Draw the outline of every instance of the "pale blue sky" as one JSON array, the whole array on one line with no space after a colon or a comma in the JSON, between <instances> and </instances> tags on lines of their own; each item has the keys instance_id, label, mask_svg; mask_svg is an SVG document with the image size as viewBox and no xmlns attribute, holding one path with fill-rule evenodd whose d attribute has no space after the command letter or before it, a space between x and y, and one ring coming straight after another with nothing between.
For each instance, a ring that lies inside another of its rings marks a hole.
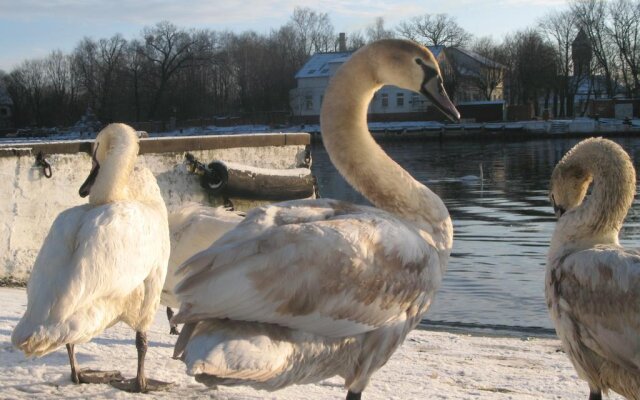
<instances>
[{"instance_id":1,"label":"pale blue sky","mask_svg":"<svg viewBox=\"0 0 640 400\"><path fill-rule=\"evenodd\" d=\"M0 68L8 72L25 59L44 57L56 48L69 53L84 36L95 38L108 38L119 32L127 39L138 37L143 28L166 19L183 28L207 28L215 30L230 30L238 32L251 29L263 33L286 23L295 6L306 6L329 14L337 32L347 32L365 28L378 16L384 16L387 28L392 28L399 22L424 13L446 13L455 17L460 25L476 36L492 36L498 40L507 33L535 25L539 19L551 11L566 8L566 0L390 0L182 0L0 0Z\"/></svg>"}]
</instances>

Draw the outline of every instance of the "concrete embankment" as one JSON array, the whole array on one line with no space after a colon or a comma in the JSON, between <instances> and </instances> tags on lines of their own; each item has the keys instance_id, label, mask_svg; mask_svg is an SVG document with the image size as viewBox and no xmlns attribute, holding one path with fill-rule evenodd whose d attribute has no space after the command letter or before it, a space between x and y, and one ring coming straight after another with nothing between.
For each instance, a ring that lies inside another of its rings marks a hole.
<instances>
[{"instance_id":1,"label":"concrete embankment","mask_svg":"<svg viewBox=\"0 0 640 400\"><path fill-rule=\"evenodd\" d=\"M0 278L26 279L41 245L54 219L62 210L88 202L78 196L78 189L89 173L91 166L91 141L59 141L0 145L0 191L3 195L0 202ZM287 133L283 134L268 134L141 139L139 162L148 167L156 177L169 211L186 202L192 201L212 205L222 205L225 199L204 189L197 176L189 173L184 163L186 151L205 164L215 160L248 166L260 171L272 171L277 175L281 170L304 177L310 175L308 147L311 138L305 133ZM248 199L229 197L236 209L244 210L266 202L258 198ZM41 151L50 168L35 159Z\"/></svg>"}]
</instances>

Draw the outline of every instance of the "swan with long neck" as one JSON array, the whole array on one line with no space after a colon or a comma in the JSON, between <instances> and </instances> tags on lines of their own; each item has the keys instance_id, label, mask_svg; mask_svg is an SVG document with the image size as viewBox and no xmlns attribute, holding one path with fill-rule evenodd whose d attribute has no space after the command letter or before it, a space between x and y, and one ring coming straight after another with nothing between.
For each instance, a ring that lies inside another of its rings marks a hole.
<instances>
[{"instance_id":1,"label":"swan with long neck","mask_svg":"<svg viewBox=\"0 0 640 400\"><path fill-rule=\"evenodd\" d=\"M182 263L195 254L207 248L227 232L236 227L246 214L221 207L210 207L195 203L189 203L183 205L178 209L170 213L168 217L171 247L167 273L162 292L160 303L166 307L167 316L170 321L174 314L172 308L177 308L180 304L174 292L174 288L181 278L181 274L177 273L177 269ZM170 334L178 334L177 328L175 324L170 323Z\"/></svg>"},{"instance_id":2,"label":"swan with long neck","mask_svg":"<svg viewBox=\"0 0 640 400\"><path fill-rule=\"evenodd\" d=\"M588 382L591 400L600 400L604 391L613 390L632 400L640 400L640 252L621 248L618 238L624 219L633 201L636 189L636 177L633 165L628 155L617 143L601 138L583 140L569 151L558 164L552 173L550 198L558 219L548 255L545 290L547 305L559 337L579 376ZM589 185L592 192L587 196Z\"/></svg>"},{"instance_id":3,"label":"swan with long neck","mask_svg":"<svg viewBox=\"0 0 640 400\"><path fill-rule=\"evenodd\" d=\"M66 344L70 362L72 381L76 383L111 383L123 389L134 391L145 391L166 386L162 383L146 379L144 373L144 356L147 347L146 332L154 318L166 272L169 249L169 238L166 208L154 177L148 169L135 166L138 150L138 139L134 130L125 124L110 124L97 135L94 146L92 171L80 190L81 197L89 196L89 204L71 208L61 213L54 222L42 246L30 276L27 288L28 299L27 310L12 333L12 342L28 356L43 356ZM138 352L138 373L135 379L124 383L118 371L104 372L78 369L74 351L75 344L84 343L119 321L123 321L136 331L136 345Z\"/></svg>"},{"instance_id":4,"label":"swan with long neck","mask_svg":"<svg viewBox=\"0 0 640 400\"><path fill-rule=\"evenodd\" d=\"M409 41L383 40L360 49L338 70L327 89L321 114L322 135L328 153L341 174L376 207L367 207L329 199L291 201L253 209L240 224L206 250L194 256L178 270L185 276L175 289L182 306L172 321L185 324L176 344L175 355L187 363L187 372L208 385L249 385L259 389L274 390L293 384L313 383L336 375L344 377L349 399L359 399L373 373L383 366L426 312L442 279L452 246L452 224L446 207L437 195L414 179L384 153L371 137L366 124L367 106L375 91L386 83L423 93L452 119L459 119L459 114L446 95L437 62L427 49Z\"/></svg>"}]
</instances>

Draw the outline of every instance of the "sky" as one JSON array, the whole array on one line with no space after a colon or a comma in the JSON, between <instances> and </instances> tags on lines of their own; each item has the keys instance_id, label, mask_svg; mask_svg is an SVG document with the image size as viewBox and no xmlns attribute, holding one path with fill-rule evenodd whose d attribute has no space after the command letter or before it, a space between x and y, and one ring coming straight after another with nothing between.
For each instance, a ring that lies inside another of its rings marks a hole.
<instances>
[{"instance_id":1,"label":"sky","mask_svg":"<svg viewBox=\"0 0 640 400\"><path fill-rule=\"evenodd\" d=\"M296 6L309 7L315 10L328 13L336 32L362 31L378 17L383 16L387 30L392 28L400 22L425 13L445 13L455 18L460 26L476 36L492 36L499 41L505 34L536 25L538 21L550 12L566 8L567 0L340 0L113 0L0 0L0 70L8 72L25 60L45 57L56 49L69 54L84 36L96 39L107 38L119 33L126 39L139 38L143 28L167 20L182 28L202 28L240 32L248 30L266 33L285 24Z\"/></svg>"}]
</instances>

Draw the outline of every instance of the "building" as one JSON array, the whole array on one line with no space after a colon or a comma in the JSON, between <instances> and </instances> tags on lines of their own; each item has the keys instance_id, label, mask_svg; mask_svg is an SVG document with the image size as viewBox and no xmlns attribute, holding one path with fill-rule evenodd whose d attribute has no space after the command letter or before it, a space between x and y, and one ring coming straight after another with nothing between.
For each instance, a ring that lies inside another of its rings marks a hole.
<instances>
[{"instance_id":1,"label":"building","mask_svg":"<svg viewBox=\"0 0 640 400\"><path fill-rule=\"evenodd\" d=\"M439 63L444 75L451 74L456 83L456 91L449 94L454 102L458 99L465 102L497 100L502 105L502 72L504 67L472 52L440 46L430 46L429 48ZM340 52L316 53L309 60L296 74L297 87L290 91L290 103L294 120L306 123L317 123L326 87L340 65L347 61L353 52ZM446 118L433 108L425 97L415 92L388 85L376 92L369 106L369 121L442 119ZM477 82L484 76L482 68L488 66L493 69L499 69L499 83L488 99L482 96ZM445 86L447 86L447 79L445 75Z\"/></svg>"},{"instance_id":2,"label":"building","mask_svg":"<svg viewBox=\"0 0 640 400\"><path fill-rule=\"evenodd\" d=\"M445 73L447 70L455 75L454 79L456 80L453 99L458 102L483 102L500 101L504 100L503 85L506 67L481 55L466 49L451 47L443 49L446 54L445 61Z\"/></svg>"},{"instance_id":3,"label":"building","mask_svg":"<svg viewBox=\"0 0 640 400\"><path fill-rule=\"evenodd\" d=\"M0 84L0 129L5 129L12 128L12 118L13 102L11 98L4 87Z\"/></svg>"}]
</instances>

